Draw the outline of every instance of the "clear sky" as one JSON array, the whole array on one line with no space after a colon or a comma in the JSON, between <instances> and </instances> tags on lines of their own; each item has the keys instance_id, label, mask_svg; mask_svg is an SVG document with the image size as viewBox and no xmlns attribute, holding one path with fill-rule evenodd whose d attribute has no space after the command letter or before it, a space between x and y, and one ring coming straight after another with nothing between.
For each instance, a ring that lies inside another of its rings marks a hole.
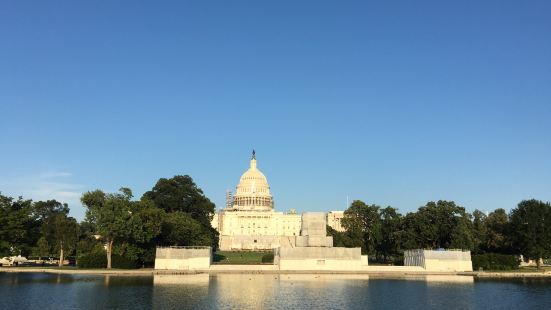
<instances>
[{"instance_id":1,"label":"clear sky","mask_svg":"<svg viewBox=\"0 0 551 310\"><path fill-rule=\"evenodd\" d=\"M70 203L71 213L81 220L85 211L78 201L82 192L99 188L109 192L129 186L138 198L160 178L188 173L219 208L224 205L225 189L235 189L240 176L248 167L251 149L256 149L259 168L267 175L278 210L312 211L344 210L348 197L409 212L434 199L453 200L470 210L510 209L523 199L551 200L551 1L295 1L4 1L0 5L0 191L6 195L38 199L53 198Z\"/></svg>"}]
</instances>

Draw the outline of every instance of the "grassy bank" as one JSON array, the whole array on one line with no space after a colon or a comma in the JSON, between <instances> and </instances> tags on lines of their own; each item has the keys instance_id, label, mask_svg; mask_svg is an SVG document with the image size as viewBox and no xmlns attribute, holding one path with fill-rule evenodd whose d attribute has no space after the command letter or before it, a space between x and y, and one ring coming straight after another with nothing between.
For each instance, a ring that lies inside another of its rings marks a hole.
<instances>
[{"instance_id":1,"label":"grassy bank","mask_svg":"<svg viewBox=\"0 0 551 310\"><path fill-rule=\"evenodd\" d=\"M213 262L215 264L273 264L273 255L271 258L272 253L271 251L257 252L243 252L223 251L219 251L214 253Z\"/></svg>"}]
</instances>

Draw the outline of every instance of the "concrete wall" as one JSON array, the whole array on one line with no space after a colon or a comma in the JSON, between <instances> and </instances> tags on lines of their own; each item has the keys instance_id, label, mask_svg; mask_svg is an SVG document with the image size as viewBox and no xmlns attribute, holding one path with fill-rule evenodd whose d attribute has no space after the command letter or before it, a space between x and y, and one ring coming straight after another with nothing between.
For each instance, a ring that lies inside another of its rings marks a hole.
<instances>
[{"instance_id":1,"label":"concrete wall","mask_svg":"<svg viewBox=\"0 0 551 310\"><path fill-rule=\"evenodd\" d=\"M471 261L448 260L428 259L425 262L425 269L428 271L473 271L472 265Z\"/></svg>"},{"instance_id":2,"label":"concrete wall","mask_svg":"<svg viewBox=\"0 0 551 310\"><path fill-rule=\"evenodd\" d=\"M156 249L155 268L156 269L185 270L204 269L208 269L212 261L212 249L209 247L169 247L163 248L159 247Z\"/></svg>"},{"instance_id":3,"label":"concrete wall","mask_svg":"<svg viewBox=\"0 0 551 310\"><path fill-rule=\"evenodd\" d=\"M234 235L232 236L220 236L219 242L220 250L224 251L241 250L270 250L276 248L280 246L280 239L283 237L271 235L266 236L264 235L253 236L247 235Z\"/></svg>"},{"instance_id":4,"label":"concrete wall","mask_svg":"<svg viewBox=\"0 0 551 310\"><path fill-rule=\"evenodd\" d=\"M332 247L333 245L333 237L331 236L296 236L295 239L295 245L298 247Z\"/></svg>"},{"instance_id":5,"label":"concrete wall","mask_svg":"<svg viewBox=\"0 0 551 310\"><path fill-rule=\"evenodd\" d=\"M283 248L275 249L274 264L278 265L280 270L331 270L335 271L342 270L346 270L350 271L357 270L361 270L366 263L367 259L362 257L360 248L344 248L322 247L307 247Z\"/></svg>"},{"instance_id":6,"label":"concrete wall","mask_svg":"<svg viewBox=\"0 0 551 310\"><path fill-rule=\"evenodd\" d=\"M446 251L440 251L418 249L414 250L410 250L404 251L404 266L419 266L428 271L472 271L472 264L470 251L458 251L454 250Z\"/></svg>"},{"instance_id":7,"label":"concrete wall","mask_svg":"<svg viewBox=\"0 0 551 310\"><path fill-rule=\"evenodd\" d=\"M325 213L321 212L306 212L302 214L302 221L300 235L303 236L310 236L315 237L313 236L326 237L326 217Z\"/></svg>"}]
</instances>

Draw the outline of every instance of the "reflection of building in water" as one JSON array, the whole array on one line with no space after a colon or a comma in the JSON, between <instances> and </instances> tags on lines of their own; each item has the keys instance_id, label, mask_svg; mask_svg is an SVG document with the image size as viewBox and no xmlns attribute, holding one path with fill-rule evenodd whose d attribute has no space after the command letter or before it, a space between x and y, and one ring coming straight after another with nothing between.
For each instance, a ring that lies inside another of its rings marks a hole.
<instances>
[{"instance_id":1,"label":"reflection of building in water","mask_svg":"<svg viewBox=\"0 0 551 310\"><path fill-rule=\"evenodd\" d=\"M202 274L197 274L175 275L166 275L154 274L153 281L154 285L177 285L186 284L202 286L208 286L209 282L209 277L210 277L208 273L204 273Z\"/></svg>"},{"instance_id":2,"label":"reflection of building in water","mask_svg":"<svg viewBox=\"0 0 551 310\"><path fill-rule=\"evenodd\" d=\"M449 283L470 284L474 284L474 277L472 276L447 275L446 275L426 275L424 280L429 283Z\"/></svg>"},{"instance_id":3,"label":"reflection of building in water","mask_svg":"<svg viewBox=\"0 0 551 310\"><path fill-rule=\"evenodd\" d=\"M169 275L154 274L152 292L151 305L139 305L149 309L179 309L183 308L190 309L205 309L205 296L209 296L209 275L205 273L203 274Z\"/></svg>"},{"instance_id":4,"label":"reflection of building in water","mask_svg":"<svg viewBox=\"0 0 551 310\"><path fill-rule=\"evenodd\" d=\"M219 297L226 304L220 305L223 308L235 308L237 304L241 309L261 309L265 308L265 301L273 299L274 292L277 291L275 285L279 275L275 274L268 274L264 275L258 274L218 274L213 277L213 287Z\"/></svg>"},{"instance_id":5,"label":"reflection of building in water","mask_svg":"<svg viewBox=\"0 0 551 310\"><path fill-rule=\"evenodd\" d=\"M454 275L409 275L405 276L396 277L395 279L411 281L418 281L435 284L435 285L448 283L467 284L474 284L474 276ZM380 278L388 278L384 276Z\"/></svg>"},{"instance_id":6,"label":"reflection of building in water","mask_svg":"<svg viewBox=\"0 0 551 310\"><path fill-rule=\"evenodd\" d=\"M294 274L290 273L288 274L280 274L279 278L280 282L316 282L321 283L337 281L360 280L369 280L370 276L367 274L313 274Z\"/></svg>"}]
</instances>

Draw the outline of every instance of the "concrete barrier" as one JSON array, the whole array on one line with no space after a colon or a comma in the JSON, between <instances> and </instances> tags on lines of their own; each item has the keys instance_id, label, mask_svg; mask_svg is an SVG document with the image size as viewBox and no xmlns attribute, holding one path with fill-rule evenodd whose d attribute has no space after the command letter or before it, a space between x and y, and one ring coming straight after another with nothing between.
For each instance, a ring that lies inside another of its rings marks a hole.
<instances>
[{"instance_id":1,"label":"concrete barrier","mask_svg":"<svg viewBox=\"0 0 551 310\"><path fill-rule=\"evenodd\" d=\"M155 269L176 270L186 270L209 269L212 262L212 251L211 247L157 247L156 252L155 265Z\"/></svg>"},{"instance_id":2,"label":"concrete barrier","mask_svg":"<svg viewBox=\"0 0 551 310\"><path fill-rule=\"evenodd\" d=\"M473 271L470 251L452 250L430 250L417 249L413 250L408 250L404 251L404 266L419 266L428 271Z\"/></svg>"},{"instance_id":3,"label":"concrete barrier","mask_svg":"<svg viewBox=\"0 0 551 310\"><path fill-rule=\"evenodd\" d=\"M274 263L278 265L280 270L330 270L334 271L345 270L360 270L365 264L366 258L362 259L361 248L322 247L296 247L294 248L281 248L276 250Z\"/></svg>"}]
</instances>

